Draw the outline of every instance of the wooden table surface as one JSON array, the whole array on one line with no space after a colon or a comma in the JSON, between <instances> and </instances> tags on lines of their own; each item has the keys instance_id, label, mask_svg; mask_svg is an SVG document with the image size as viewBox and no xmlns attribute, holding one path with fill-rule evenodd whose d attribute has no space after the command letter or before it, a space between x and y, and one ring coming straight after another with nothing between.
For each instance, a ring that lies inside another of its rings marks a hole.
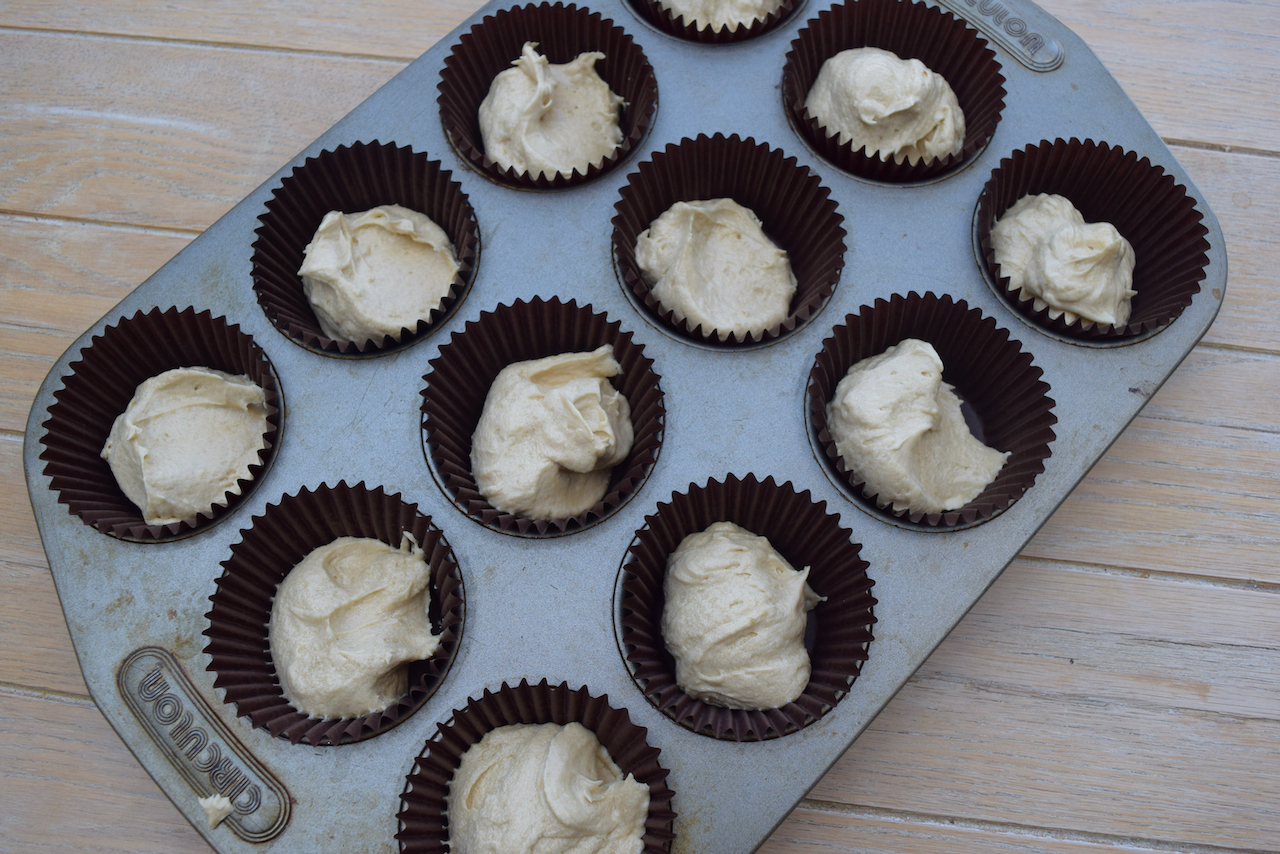
<instances>
[{"instance_id":1,"label":"wooden table surface","mask_svg":"<svg viewBox=\"0 0 1280 854\"><path fill-rule=\"evenodd\" d=\"M1206 337L1004 575L761 850L768 852L992 852L1058 854L1101 851L1280 852L1280 239L1280 3L1275 0L1046 0L1041 4L1084 38L1173 150L1218 216L1227 239L1230 273L1225 306ZM0 852L209 852L209 848L156 787L98 713L81 678L33 519L22 473L23 430L34 393L56 357L100 316L277 168L475 9L475 0L363 0L327 5L284 0L93 0L0 0L0 609Z\"/></svg>"}]
</instances>

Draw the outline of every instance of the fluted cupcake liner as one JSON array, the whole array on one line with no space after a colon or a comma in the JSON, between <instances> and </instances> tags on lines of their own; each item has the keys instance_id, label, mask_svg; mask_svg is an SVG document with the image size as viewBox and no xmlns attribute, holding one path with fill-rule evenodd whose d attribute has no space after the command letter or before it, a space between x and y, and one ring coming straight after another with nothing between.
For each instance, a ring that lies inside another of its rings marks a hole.
<instances>
[{"instance_id":1,"label":"fluted cupcake liner","mask_svg":"<svg viewBox=\"0 0 1280 854\"><path fill-rule=\"evenodd\" d=\"M993 319L946 295L908 293L863 306L827 337L809 375L807 393L810 426L822 451L820 458L847 488L846 493L872 515L922 530L953 529L983 522L1006 510L1033 485L1050 454L1057 419L1042 370L1032 364L1032 356ZM894 509L891 502L869 492L858 473L847 469L828 430L826 409L840 381L854 363L879 354L908 337L930 342L943 362L943 380L954 387L974 435L989 447L1011 454L995 478L976 498L959 509L935 513Z\"/></svg>"},{"instance_id":2,"label":"fluted cupcake liner","mask_svg":"<svg viewBox=\"0 0 1280 854\"><path fill-rule=\"evenodd\" d=\"M438 85L441 122L453 146L477 171L504 185L541 190L569 187L595 179L623 161L648 131L657 103L656 76L643 51L621 27L584 8L557 2L515 7L490 14L460 37L447 59ZM621 144L601 162L569 176L558 173L551 177L502 168L485 154L477 113L496 75L512 66L526 42L536 42L538 52L554 64L566 64L584 52L599 51L606 57L595 64L596 72L624 102L618 119L623 138Z\"/></svg>"},{"instance_id":3,"label":"fluted cupcake liner","mask_svg":"<svg viewBox=\"0 0 1280 854\"><path fill-rule=\"evenodd\" d=\"M1191 302L1206 274L1208 243L1201 213L1183 185L1148 159L1103 142L1058 139L1028 146L1001 160L979 197L975 223L986 272L995 285L994 290L1010 307L1039 327L1077 340L1116 341L1153 332L1173 322ZM1068 198L1088 223L1110 222L1133 247L1135 259L1130 317L1124 326L1102 325L1080 318L1068 322L1065 316L1050 317L1050 308L1023 291L1011 292L1008 277L1001 275L989 237L995 222L1024 195L1053 193Z\"/></svg>"},{"instance_id":4,"label":"fluted cupcake liner","mask_svg":"<svg viewBox=\"0 0 1280 854\"><path fill-rule=\"evenodd\" d=\"M562 683L553 687L545 679L531 686L526 679L514 686L504 683L495 693L485 689L481 697L472 697L463 709L455 710L449 720L440 724L416 760L401 797L398 838L401 854L435 854L449 850L448 796L450 783L466 750L492 730L505 725L577 722L594 732L622 772L649 786L650 802L643 840L644 854L659 854L670 850L676 814L672 808L674 794L666 782L669 771L659 764L660 751L646 743L647 730L632 723L626 710L612 707L608 696L593 697L584 686L575 690Z\"/></svg>"},{"instance_id":5,"label":"fluted cupcake liner","mask_svg":"<svg viewBox=\"0 0 1280 854\"><path fill-rule=\"evenodd\" d=\"M91 340L71 365L43 426L41 459L52 488L71 513L103 533L133 542L158 542L183 537L208 527L238 506L265 474L280 440L283 408L278 380L264 351L237 326L206 311L155 308L117 321ZM139 384L168 370L189 367L206 367L234 375L246 375L264 390L267 416L266 447L257 452L257 462L249 467L250 477L238 482L239 493L227 491L224 501L199 514L195 520L162 525L147 524L140 509L126 497L101 453L117 417L125 411Z\"/></svg>"},{"instance_id":6,"label":"fluted cupcake liner","mask_svg":"<svg viewBox=\"0 0 1280 854\"><path fill-rule=\"evenodd\" d=\"M711 480L703 487L691 483L686 491L660 504L637 535L624 563L621 602L621 639L628 668L646 698L667 716L692 731L722 740L754 741L786 736L820 719L848 694L869 654L876 601L870 592L874 582L867 575L869 564L860 557L860 544L851 541L851 532L840 526L838 516L827 514L825 502L815 502L808 491L797 493L792 484L730 475L723 481ZM806 642L812 669L808 685L797 699L779 708L763 710L725 709L688 696L676 684L674 659L666 649L661 629L667 559L684 538L719 521L730 521L766 539L797 570L809 567L808 585L826 599L809 612Z\"/></svg>"},{"instance_id":7,"label":"fluted cupcake liner","mask_svg":"<svg viewBox=\"0 0 1280 854\"><path fill-rule=\"evenodd\" d=\"M265 313L280 332L302 347L331 355L374 356L409 345L425 337L460 305L473 281L479 248L479 225L467 197L438 162L409 148L374 141L324 151L294 169L266 203L267 212L261 216L252 258L254 290ZM397 204L426 215L449 235L460 268L439 307L412 329L403 329L398 341L390 336L362 341L334 340L325 335L307 298L299 272L307 248L325 215L332 211L356 213L387 204Z\"/></svg>"},{"instance_id":8,"label":"fluted cupcake liner","mask_svg":"<svg viewBox=\"0 0 1280 854\"><path fill-rule=\"evenodd\" d=\"M214 687L225 690L225 701L236 706L238 715L295 744L334 745L364 740L391 729L421 707L437 689L452 664L462 632L465 613L463 581L459 565L441 531L411 503L380 488L342 483L287 495L254 518L224 563L207 619L205 652L212 658L208 669L216 674ZM344 536L377 539L398 549L407 531L422 549L431 574L429 614L433 631L442 638L432 658L408 664L408 691L390 707L357 718L319 719L295 709L284 696L271 658L268 626L277 585L311 551Z\"/></svg>"},{"instance_id":9,"label":"fluted cupcake liner","mask_svg":"<svg viewBox=\"0 0 1280 854\"><path fill-rule=\"evenodd\" d=\"M575 531L611 515L634 494L650 473L661 447L665 418L664 397L652 361L617 322L573 301L535 299L496 307L455 333L432 362L422 395L424 445L442 488L460 510L485 525L511 534L537 536ZM489 389L499 372L509 364L565 353L589 351L610 343L621 372L610 381L628 400L635 438L629 455L614 467L606 496L592 508L573 518L554 520L533 520L496 510L480 493L471 469L472 436L479 421Z\"/></svg>"},{"instance_id":10,"label":"fluted cupcake liner","mask_svg":"<svg viewBox=\"0 0 1280 854\"><path fill-rule=\"evenodd\" d=\"M808 322L829 300L843 270L846 232L835 202L814 171L798 165L795 158L750 139L716 134L667 145L632 173L615 206L613 249L618 272L624 284L658 322L685 338L710 345L731 347L777 339ZM752 210L761 221L765 232L787 255L798 284L785 321L760 333L732 334L722 342L715 331L680 320L654 297L641 275L635 256L637 237L674 203L727 197Z\"/></svg>"},{"instance_id":11,"label":"fluted cupcake liner","mask_svg":"<svg viewBox=\"0 0 1280 854\"><path fill-rule=\"evenodd\" d=\"M855 0L820 12L798 35L788 52L783 74L783 100L793 126L820 155L838 167L862 178L887 183L911 183L934 179L959 167L982 150L993 136L1004 107L1005 83L997 57L984 38L963 20L942 9L911 0ZM844 50L871 46L891 51L903 59L917 58L934 72L941 75L953 89L965 118L966 134L960 153L939 159L899 163L840 142L838 132L825 130L805 107L805 101L825 61Z\"/></svg>"},{"instance_id":12,"label":"fluted cupcake liner","mask_svg":"<svg viewBox=\"0 0 1280 854\"><path fill-rule=\"evenodd\" d=\"M746 41L771 31L790 17L800 3L800 0L784 0L777 9L762 18L742 23L731 29L726 26L716 30L709 24L699 26L663 6L656 0L631 0L632 7L649 23L660 30L676 37L705 44L722 44Z\"/></svg>"}]
</instances>

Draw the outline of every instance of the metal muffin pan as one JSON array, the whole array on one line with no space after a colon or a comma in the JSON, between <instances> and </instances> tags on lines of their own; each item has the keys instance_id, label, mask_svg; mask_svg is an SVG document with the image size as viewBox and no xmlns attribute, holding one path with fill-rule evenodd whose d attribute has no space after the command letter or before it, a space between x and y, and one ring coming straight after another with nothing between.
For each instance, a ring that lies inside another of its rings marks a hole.
<instances>
[{"instance_id":1,"label":"metal muffin pan","mask_svg":"<svg viewBox=\"0 0 1280 854\"><path fill-rule=\"evenodd\" d=\"M600 0L588 6L634 36L656 71L660 102L648 135L619 167L583 186L550 192L512 190L475 173L451 147L441 128L435 94L444 58L462 33L486 14L517 4L488 4L298 155L96 323L54 365L34 401L23 454L31 501L85 681L103 714L177 807L218 852L394 851L401 791L424 742L470 698L523 679L587 687L645 727L675 794L674 852L754 851L894 695L1078 483L1206 331L1220 307L1227 277L1223 236L1211 210L1160 139L1086 46L1053 18L1023 0L945 0L992 43L1005 78L1005 110L991 143L959 171L920 186L890 186L852 178L815 155L787 121L780 92L784 58L797 32L827 6L809 3L761 38L725 46L683 41L655 30L624 0ZM646 516L689 486L733 475L789 482L840 517L870 565L877 622L868 660L848 695L819 721L782 737L740 744L693 733L654 709L633 682L617 643L619 568ZM342 481L399 492L444 531L459 564L466 591L466 616L456 660L434 696L395 729L358 743L326 747L299 746L253 727L214 688L202 634L221 565L252 519L285 495ZM482 311L534 297L576 299L632 333L660 375L666 409L664 444L648 479L622 508L601 522L564 536L530 539L486 528L453 505L424 456L419 407L429 360ZM1055 401L1056 435L1045 470L1015 505L984 524L950 531L917 531L864 513L823 464L806 419L806 379L826 336L861 306L907 291L944 293L990 316L1032 355ZM281 382L285 415L274 462L250 495L218 523L184 539L156 544L126 542L101 534L60 506L40 458L44 421L72 361L109 324L155 306L208 310L238 325L266 351ZM610 245L615 204L630 172L669 142L717 133L745 136L782 150L816 172L837 203L847 234L844 272L828 304L807 324L767 346L724 348L695 345L656 325L617 280ZM300 348L275 329L254 298L249 257L265 202L295 166L324 150L373 139L408 146L441 162L469 197L480 225L481 247L475 281L456 312L417 343L374 358L333 358ZM1069 137L1109 142L1148 157L1188 189L1208 227L1209 266L1194 302L1168 328L1122 346L1081 345L1035 329L991 292L974 249L973 215L984 184L1001 159L1031 143ZM210 831L196 798L231 783L247 809ZM175 728L189 739L175 748Z\"/></svg>"}]
</instances>

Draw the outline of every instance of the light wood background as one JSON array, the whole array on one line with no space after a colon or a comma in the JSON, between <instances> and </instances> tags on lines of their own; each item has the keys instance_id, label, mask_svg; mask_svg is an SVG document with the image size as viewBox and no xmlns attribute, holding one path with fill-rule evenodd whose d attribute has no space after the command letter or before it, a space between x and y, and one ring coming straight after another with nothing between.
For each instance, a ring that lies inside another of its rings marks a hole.
<instances>
[{"instance_id":1,"label":"light wood background","mask_svg":"<svg viewBox=\"0 0 1280 854\"><path fill-rule=\"evenodd\" d=\"M1280 2L1272 0L1044 0L1043 5L1089 42L1207 196L1226 234L1230 271L1226 304L1206 338L974 610L767 843L764 852L988 852L1060 854L1113 851L1280 852L1280 325L1280 98ZM477 0L354 0L330 5L284 0L29 0L0 3L0 636L0 852L208 854L208 847L152 783L95 709L80 675L32 517L22 473L23 433L33 394L52 363L77 335L272 172L470 13Z\"/></svg>"}]
</instances>

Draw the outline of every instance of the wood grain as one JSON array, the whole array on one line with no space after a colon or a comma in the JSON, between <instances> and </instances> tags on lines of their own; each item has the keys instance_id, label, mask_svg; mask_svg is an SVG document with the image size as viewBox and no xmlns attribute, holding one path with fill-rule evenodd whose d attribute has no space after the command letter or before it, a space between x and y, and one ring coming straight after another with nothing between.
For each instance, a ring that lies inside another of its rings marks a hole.
<instances>
[{"instance_id":1,"label":"wood grain","mask_svg":"<svg viewBox=\"0 0 1280 854\"><path fill-rule=\"evenodd\" d=\"M4 807L0 811L0 844L6 852L90 851L111 854L207 854L211 850L149 778L91 703L47 698L20 692L0 690L0 768L4 768L2 787Z\"/></svg>"},{"instance_id":2,"label":"wood grain","mask_svg":"<svg viewBox=\"0 0 1280 854\"><path fill-rule=\"evenodd\" d=\"M1243 847L1259 846L1280 834L1280 813L1273 795L1280 783L1280 688L1271 676L1280 662L1280 625L1273 593L1216 587L1207 583L1036 565L1019 560L997 583L812 793L812 798L1042 827L1057 827L1059 811L1069 804L1073 829L1119 836Z\"/></svg>"},{"instance_id":3,"label":"wood grain","mask_svg":"<svg viewBox=\"0 0 1280 854\"><path fill-rule=\"evenodd\" d=\"M161 794L94 709L84 703L69 703L0 690L0 729L37 733L23 744L11 739L0 742L0 763L11 781L20 782L0 815L0 834L7 852L26 854L48 851L51 838L65 844L60 850L89 850L106 854L208 854L210 849ZM1102 836L1065 838L1063 833L866 808L817 809L803 806L795 811L761 850L762 854L817 854L821 852L882 852L886 854L992 854L1093 854L1152 850ZM49 818L37 827L18 820L21 816L44 810ZM76 759L53 765L45 759L49 752ZM62 807L52 813L46 809L52 798ZM105 779L113 781L110 790L102 786Z\"/></svg>"},{"instance_id":4,"label":"wood grain","mask_svg":"<svg viewBox=\"0 0 1280 854\"><path fill-rule=\"evenodd\" d=\"M0 358L6 366L0 377L0 430L23 432L33 397L53 363L78 336L190 241L190 235L149 232L134 228L37 219L0 215L0 347Z\"/></svg>"},{"instance_id":5,"label":"wood grain","mask_svg":"<svg viewBox=\"0 0 1280 854\"><path fill-rule=\"evenodd\" d=\"M1151 847L1141 841L1047 829L1029 828L865 808L821 810L806 805L796 809L758 852L765 854L830 854L837 851L846 854L988 854L1124 854L1128 852L1151 852ZM1202 848L1196 854L1211 854ZM1228 849L1214 849L1225 854Z\"/></svg>"},{"instance_id":6,"label":"wood grain","mask_svg":"<svg viewBox=\"0 0 1280 854\"><path fill-rule=\"evenodd\" d=\"M402 61L347 58L151 42L105 37L0 31L0 143L6 155L0 163L0 210L172 228L202 230L404 66Z\"/></svg>"},{"instance_id":7,"label":"wood grain","mask_svg":"<svg viewBox=\"0 0 1280 854\"><path fill-rule=\"evenodd\" d=\"M763 848L769 854L975 852L1078 854L1107 851L1280 852L1280 570L1274 557L1280 537L1280 254L1273 227L1280 212L1280 106L1271 92L1280 73L1276 1L1045 0L1043 5L1088 41L1170 146L1218 216L1226 236L1230 271L1225 307L1197 348L1011 567ZM0 0L0 432L0 749L0 851L197 852L210 849L152 783L87 699L24 491L21 442L32 394L57 356L87 327L236 201L470 11L460 0L352 2L331 9L289 0L194 2ZM658 36L625 19L641 40Z\"/></svg>"},{"instance_id":8,"label":"wood grain","mask_svg":"<svg viewBox=\"0 0 1280 854\"><path fill-rule=\"evenodd\" d=\"M1280 221L1280 169L1280 157L1225 153L1175 146L1173 152L1207 200L1223 231L1227 250L1228 283L1225 302L1217 318L1203 340L1210 344L1277 351L1278 339L1275 331L1280 323L1280 284L1275 276L1274 259L1275 223Z\"/></svg>"},{"instance_id":9,"label":"wood grain","mask_svg":"<svg viewBox=\"0 0 1280 854\"><path fill-rule=\"evenodd\" d=\"M396 58L408 61L416 58L473 12L476 4L462 0L435 0L428 4L411 0L385 0L379 3L318 5L297 0L265 0L261 2L230 0L215 4L193 0L161 4L142 4L128 0L104 0L84 5L63 0L27 0L21 3L0 4L0 26L53 30L63 29L69 19L76 21L76 31L247 46L279 47L295 50Z\"/></svg>"},{"instance_id":10,"label":"wood grain","mask_svg":"<svg viewBox=\"0 0 1280 854\"><path fill-rule=\"evenodd\" d=\"M1280 67L1274 43L1275 4L1245 0L1164 3L1153 0L1048 0L1040 5L1082 36L1164 137L1280 151L1280 108L1272 89ZM215 5L195 1L144 5L130 0L104 0L84 5L66 0L31 0L0 5L0 26L60 30L72 20L77 31L118 35L413 59L447 33L475 7L460 0L436 0L429 5L403 0L372 4L317 7L292 0L230 0ZM653 37L643 25L627 18L617 22L644 37Z\"/></svg>"},{"instance_id":11,"label":"wood grain","mask_svg":"<svg viewBox=\"0 0 1280 854\"><path fill-rule=\"evenodd\" d=\"M1205 2L1138 0L1047 0L1039 5L1067 25L1088 44L1163 138L1275 152L1280 149L1280 103L1266 90L1280 75L1280 58L1275 45L1277 10L1275 3L1252 0L1212 0Z\"/></svg>"}]
</instances>

